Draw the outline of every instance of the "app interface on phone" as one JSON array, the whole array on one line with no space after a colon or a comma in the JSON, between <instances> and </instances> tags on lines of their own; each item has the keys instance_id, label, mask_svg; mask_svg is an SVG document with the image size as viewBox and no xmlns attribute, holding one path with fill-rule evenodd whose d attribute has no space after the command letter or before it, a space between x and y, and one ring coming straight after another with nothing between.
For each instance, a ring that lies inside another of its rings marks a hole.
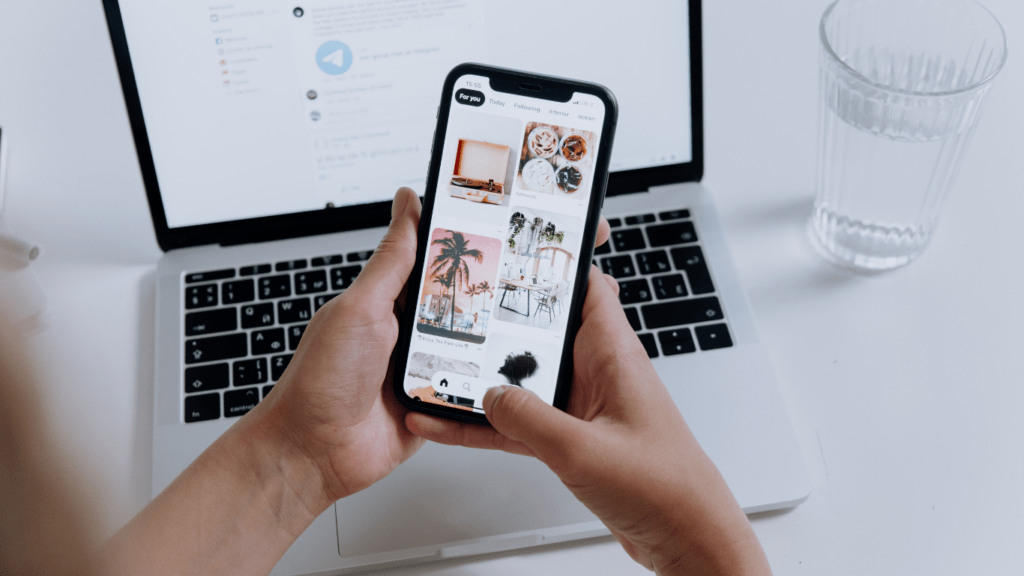
<instances>
[{"instance_id":1,"label":"app interface on phone","mask_svg":"<svg viewBox=\"0 0 1024 576\"><path fill-rule=\"evenodd\" d=\"M564 103L492 91L487 77L467 75L457 80L444 140L420 292L415 296L416 315L404 383L408 397L423 402L483 413L482 400L488 388L501 385L518 385L553 403L578 266L590 266L580 260L583 230L591 196L605 110L603 102L596 96L578 93Z\"/></svg>"}]
</instances>

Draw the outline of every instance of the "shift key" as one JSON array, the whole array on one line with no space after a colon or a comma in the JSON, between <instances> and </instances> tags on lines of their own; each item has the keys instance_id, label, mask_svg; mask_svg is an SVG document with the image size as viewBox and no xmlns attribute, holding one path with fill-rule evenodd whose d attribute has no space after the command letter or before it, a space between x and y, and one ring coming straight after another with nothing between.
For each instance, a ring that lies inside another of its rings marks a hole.
<instances>
[{"instance_id":1,"label":"shift key","mask_svg":"<svg viewBox=\"0 0 1024 576\"><path fill-rule=\"evenodd\" d=\"M238 333L229 335L194 339L185 341L185 364L192 364L215 361L246 356L248 352L246 333Z\"/></svg>"},{"instance_id":2,"label":"shift key","mask_svg":"<svg viewBox=\"0 0 1024 576\"><path fill-rule=\"evenodd\" d=\"M719 321L724 317L718 300L715 296L695 299L673 301L641 306L644 323L648 329L657 329L711 321Z\"/></svg>"}]
</instances>

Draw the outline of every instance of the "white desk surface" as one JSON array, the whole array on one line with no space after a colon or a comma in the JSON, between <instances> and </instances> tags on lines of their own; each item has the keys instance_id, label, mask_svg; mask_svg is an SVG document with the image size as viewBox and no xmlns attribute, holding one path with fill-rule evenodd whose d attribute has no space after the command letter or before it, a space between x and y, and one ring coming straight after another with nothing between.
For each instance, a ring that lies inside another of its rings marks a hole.
<instances>
[{"instance_id":1,"label":"white desk surface","mask_svg":"<svg viewBox=\"0 0 1024 576\"><path fill-rule=\"evenodd\" d=\"M715 193L738 271L748 291L814 484L810 499L792 511L760 514L751 519L777 574L1024 574L1024 315L1024 47L1024 5L1018 0L986 0L1007 31L1011 56L988 98L986 109L932 245L920 259L905 269L877 276L854 275L826 264L811 250L803 228L813 199L818 100L817 22L828 0L770 2L722 0L705 2L706 183ZM48 248L37 269L53 306L54 324L37 339L54 352L48 363L50 415L85 466L108 531L113 532L147 502L150 466L154 303L153 267L158 255L100 1L0 2L0 122L11 142L6 218L14 229ZM644 574L611 539L400 570L400 574Z\"/></svg>"}]
</instances>

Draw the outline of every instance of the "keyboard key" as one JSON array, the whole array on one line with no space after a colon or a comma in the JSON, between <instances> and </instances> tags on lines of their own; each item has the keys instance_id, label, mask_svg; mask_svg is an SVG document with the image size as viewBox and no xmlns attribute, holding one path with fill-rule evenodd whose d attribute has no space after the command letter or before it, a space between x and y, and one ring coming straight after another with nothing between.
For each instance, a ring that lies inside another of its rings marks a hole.
<instances>
[{"instance_id":1,"label":"keyboard key","mask_svg":"<svg viewBox=\"0 0 1024 576\"><path fill-rule=\"evenodd\" d=\"M685 328L657 333L660 344L666 356L696 352L696 347L692 335L689 329Z\"/></svg>"},{"instance_id":2,"label":"keyboard key","mask_svg":"<svg viewBox=\"0 0 1024 576\"><path fill-rule=\"evenodd\" d=\"M644 214L641 215L626 217L625 220L626 225L635 225L647 223L652 223L656 221L655 214Z\"/></svg>"},{"instance_id":3,"label":"keyboard key","mask_svg":"<svg viewBox=\"0 0 1024 576\"><path fill-rule=\"evenodd\" d=\"M628 320L632 328L636 331L640 331L642 328L640 320L639 314L636 308L625 308L624 310Z\"/></svg>"},{"instance_id":4,"label":"keyboard key","mask_svg":"<svg viewBox=\"0 0 1024 576\"><path fill-rule=\"evenodd\" d=\"M307 268L308 264L305 259L297 259L288 261L278 262L275 266L275 271L282 272L303 269Z\"/></svg>"},{"instance_id":5,"label":"keyboard key","mask_svg":"<svg viewBox=\"0 0 1024 576\"><path fill-rule=\"evenodd\" d=\"M307 325L305 324L289 326L287 329L289 344L289 349L293 351L297 349L302 336Z\"/></svg>"},{"instance_id":6,"label":"keyboard key","mask_svg":"<svg viewBox=\"0 0 1024 576\"><path fill-rule=\"evenodd\" d=\"M344 256L339 254L338 255L334 255L312 258L310 262L312 267L317 267L340 264L344 262Z\"/></svg>"},{"instance_id":7,"label":"keyboard key","mask_svg":"<svg viewBox=\"0 0 1024 576\"><path fill-rule=\"evenodd\" d=\"M192 309L213 306L218 304L217 284L209 284L186 288L185 309Z\"/></svg>"},{"instance_id":8,"label":"keyboard key","mask_svg":"<svg viewBox=\"0 0 1024 576\"><path fill-rule=\"evenodd\" d=\"M285 339L285 334L283 328L275 328L251 333L252 351L252 355L260 355L265 354L278 353L286 350Z\"/></svg>"},{"instance_id":9,"label":"keyboard key","mask_svg":"<svg viewBox=\"0 0 1024 576\"><path fill-rule=\"evenodd\" d=\"M641 278L639 279L619 282L620 291L619 296L620 302L624 305L650 301L653 299L647 279Z\"/></svg>"},{"instance_id":10,"label":"keyboard key","mask_svg":"<svg viewBox=\"0 0 1024 576\"><path fill-rule=\"evenodd\" d=\"M235 308L227 308L207 311L187 313L185 316L185 336L197 336L216 333L233 331L237 329L237 312Z\"/></svg>"},{"instance_id":11,"label":"keyboard key","mask_svg":"<svg viewBox=\"0 0 1024 576\"><path fill-rule=\"evenodd\" d=\"M665 328L707 321L720 320L724 317L718 300L715 296L689 300L682 300L648 305L640 307L645 325L651 329Z\"/></svg>"},{"instance_id":12,"label":"keyboard key","mask_svg":"<svg viewBox=\"0 0 1024 576\"><path fill-rule=\"evenodd\" d=\"M242 329L270 326L274 324L274 308L272 303L265 303L246 306L241 307Z\"/></svg>"},{"instance_id":13,"label":"keyboard key","mask_svg":"<svg viewBox=\"0 0 1024 576\"><path fill-rule=\"evenodd\" d=\"M220 417L220 395L217 393L186 396L184 406L185 423L189 423L217 419Z\"/></svg>"},{"instance_id":14,"label":"keyboard key","mask_svg":"<svg viewBox=\"0 0 1024 576\"><path fill-rule=\"evenodd\" d=\"M260 400L260 392L258 388L254 387L240 390L233 390L224 393L224 413L225 417L238 417L244 415L253 408Z\"/></svg>"},{"instance_id":15,"label":"keyboard key","mask_svg":"<svg viewBox=\"0 0 1024 576\"><path fill-rule=\"evenodd\" d=\"M650 359L651 358L657 358L659 355L654 335L649 333L644 334L639 334L638 336Z\"/></svg>"},{"instance_id":16,"label":"keyboard key","mask_svg":"<svg viewBox=\"0 0 1024 576\"><path fill-rule=\"evenodd\" d=\"M686 296L688 293L683 278L681 274L673 274L669 275L656 277L652 279L655 293L659 299L666 299Z\"/></svg>"},{"instance_id":17,"label":"keyboard key","mask_svg":"<svg viewBox=\"0 0 1024 576\"><path fill-rule=\"evenodd\" d=\"M275 383L280 379L292 358L291 354L283 355L271 357L271 365L272 379Z\"/></svg>"},{"instance_id":18,"label":"keyboard key","mask_svg":"<svg viewBox=\"0 0 1024 576\"><path fill-rule=\"evenodd\" d=\"M697 236L693 224L688 221L646 227L648 238L652 247L658 247L697 242Z\"/></svg>"},{"instance_id":19,"label":"keyboard key","mask_svg":"<svg viewBox=\"0 0 1024 576\"><path fill-rule=\"evenodd\" d=\"M632 258L628 255L610 257L601 259L601 265L603 272L617 278L629 277L637 274L632 260Z\"/></svg>"},{"instance_id":20,"label":"keyboard key","mask_svg":"<svg viewBox=\"0 0 1024 576\"><path fill-rule=\"evenodd\" d=\"M260 264L262 265L247 266L239 269L240 276L249 276L262 274L266 274L271 273L272 269L270 264Z\"/></svg>"},{"instance_id":21,"label":"keyboard key","mask_svg":"<svg viewBox=\"0 0 1024 576\"><path fill-rule=\"evenodd\" d=\"M616 252L624 252L646 248L646 244L642 232L639 228L632 228L628 229L612 231L610 240Z\"/></svg>"},{"instance_id":22,"label":"keyboard key","mask_svg":"<svg viewBox=\"0 0 1024 576\"><path fill-rule=\"evenodd\" d=\"M186 393L197 392L202 392L225 388L229 385L229 374L227 362L217 364L187 368L184 373L184 387Z\"/></svg>"},{"instance_id":23,"label":"keyboard key","mask_svg":"<svg viewBox=\"0 0 1024 576\"><path fill-rule=\"evenodd\" d=\"M308 322L312 315L309 298L303 298L299 299L278 302L278 323L285 324L297 322Z\"/></svg>"},{"instance_id":24,"label":"keyboard key","mask_svg":"<svg viewBox=\"0 0 1024 576\"><path fill-rule=\"evenodd\" d=\"M328 289L326 271L322 270L315 270L315 271L299 273L295 275L295 294L308 294L318 292L323 292Z\"/></svg>"},{"instance_id":25,"label":"keyboard key","mask_svg":"<svg viewBox=\"0 0 1024 576\"><path fill-rule=\"evenodd\" d=\"M640 273L647 275L671 271L671 267L667 253L663 250L657 250L659 251L640 253L636 255L637 262Z\"/></svg>"},{"instance_id":26,"label":"keyboard key","mask_svg":"<svg viewBox=\"0 0 1024 576\"><path fill-rule=\"evenodd\" d=\"M291 278L288 274L276 276L259 278L259 287L260 299L267 299L291 296Z\"/></svg>"},{"instance_id":27,"label":"keyboard key","mask_svg":"<svg viewBox=\"0 0 1024 576\"><path fill-rule=\"evenodd\" d=\"M699 245L690 247L672 249L671 253L674 265L677 269L685 271L689 280L690 288L694 294L704 294L714 292L714 288L708 268Z\"/></svg>"},{"instance_id":28,"label":"keyboard key","mask_svg":"<svg viewBox=\"0 0 1024 576\"><path fill-rule=\"evenodd\" d=\"M609 218L607 219L611 228L615 228L620 227L622 226L622 222L620 218Z\"/></svg>"},{"instance_id":29,"label":"keyboard key","mask_svg":"<svg viewBox=\"0 0 1024 576\"><path fill-rule=\"evenodd\" d=\"M185 281L188 284L199 282L233 278L235 275L235 269L224 269L220 270L187 274Z\"/></svg>"},{"instance_id":30,"label":"keyboard key","mask_svg":"<svg viewBox=\"0 0 1024 576\"><path fill-rule=\"evenodd\" d=\"M689 210L685 209L679 209L675 210L667 211L659 213L659 218L663 221L668 221L689 218L690 214Z\"/></svg>"},{"instance_id":31,"label":"keyboard key","mask_svg":"<svg viewBox=\"0 0 1024 576\"><path fill-rule=\"evenodd\" d=\"M267 385L262 387L263 398L267 397L274 387L273 383L272 385Z\"/></svg>"},{"instance_id":32,"label":"keyboard key","mask_svg":"<svg viewBox=\"0 0 1024 576\"><path fill-rule=\"evenodd\" d=\"M223 283L221 287L221 296L223 304L231 304L248 302L255 300L255 291L253 279L245 279L236 281Z\"/></svg>"},{"instance_id":33,"label":"keyboard key","mask_svg":"<svg viewBox=\"0 0 1024 576\"><path fill-rule=\"evenodd\" d=\"M185 364L192 364L237 358L246 356L248 351L245 334L238 333L229 335L187 340L185 344Z\"/></svg>"},{"instance_id":34,"label":"keyboard key","mask_svg":"<svg viewBox=\"0 0 1024 576\"><path fill-rule=\"evenodd\" d=\"M335 294L318 295L313 298L314 306L314 312L318 311L321 308L329 301L341 293L333 293Z\"/></svg>"},{"instance_id":35,"label":"keyboard key","mask_svg":"<svg viewBox=\"0 0 1024 576\"><path fill-rule=\"evenodd\" d=\"M331 288L335 290L341 290L345 289L351 285L361 270L361 266L357 265L335 268L331 269Z\"/></svg>"},{"instance_id":36,"label":"keyboard key","mask_svg":"<svg viewBox=\"0 0 1024 576\"><path fill-rule=\"evenodd\" d=\"M346 256L349 262L360 262L369 260L373 254L375 250L365 250L367 251L362 251L350 253Z\"/></svg>"},{"instance_id":37,"label":"keyboard key","mask_svg":"<svg viewBox=\"0 0 1024 576\"><path fill-rule=\"evenodd\" d=\"M611 246L611 242L606 242L599 246L595 247L594 254L597 255L604 255L612 253Z\"/></svg>"},{"instance_id":38,"label":"keyboard key","mask_svg":"<svg viewBox=\"0 0 1024 576\"><path fill-rule=\"evenodd\" d=\"M258 358L254 359L237 361L233 363L233 385L237 387L266 382L268 377L267 368L267 362L265 358Z\"/></svg>"},{"instance_id":39,"label":"keyboard key","mask_svg":"<svg viewBox=\"0 0 1024 576\"><path fill-rule=\"evenodd\" d=\"M695 328L697 339L702 350L708 350L731 347L733 343L726 324L714 324L716 325L700 326Z\"/></svg>"}]
</instances>

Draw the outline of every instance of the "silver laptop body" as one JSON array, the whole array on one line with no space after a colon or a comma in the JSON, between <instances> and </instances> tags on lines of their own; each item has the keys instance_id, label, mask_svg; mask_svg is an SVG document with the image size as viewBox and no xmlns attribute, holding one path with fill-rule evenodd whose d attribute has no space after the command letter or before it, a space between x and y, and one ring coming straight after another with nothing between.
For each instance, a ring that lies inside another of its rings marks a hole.
<instances>
[{"instance_id":1,"label":"silver laptop body","mask_svg":"<svg viewBox=\"0 0 1024 576\"><path fill-rule=\"evenodd\" d=\"M159 260L156 285L156 344L152 479L153 496L159 493L207 447L274 383L274 359L284 359L293 348L292 329L303 324L302 310L282 309L283 302L308 300L309 313L315 312L317 300L343 291L365 256L381 239L384 229L346 224L331 232L330 216L361 210L360 221L384 224L388 207L382 202L302 214L178 227L169 224L163 212L166 193L159 155L168 148L149 127L161 122L146 104L145 80L136 78L137 69L147 65L142 26L154 9L137 0L104 1L157 234L166 254ZM606 217L620 220L623 228L660 224L665 211L687 210L715 289L709 294L693 295L693 279L687 275L688 299L717 297L720 315L685 327L694 333L693 351L674 353L656 329L638 325L638 333L655 343L653 363L699 441L722 473L747 513L795 506L809 495L809 481L800 452L744 293L733 268L710 192L700 184L701 155L699 2L690 1L679 34L687 34L689 67L673 73L687 76L691 92L693 147L686 170L673 171L671 161L651 157L652 167L624 170L612 179L604 209ZM318 518L290 549L275 569L274 574L338 573L472 555L607 535L607 531L541 463L527 457L430 444L377 485L343 500ZM193 341L211 337L197 329L192 312L235 308L248 350L221 363L220 348L196 347ZM724 347L707 346L696 338L699 327L725 324L730 344ZM212 55L230 40L229 14L219 14L210 31ZM228 363L231 385L207 389L206 372L191 370ZM623 147L622 131L639 129L630 123L629 100L619 97L622 110L617 148ZM262 279L287 277L290 291L262 298L259 291L277 286ZM230 283L251 281L257 292L251 299L239 298ZM235 363L266 359L260 374L239 373ZM275 317L262 324L256 305L272 303ZM267 349L255 354L256 332L268 333ZM189 400L200 396L217 399L217 415L213 417L210 405ZM648 8L675 13L680 3L664 2ZM319 5L310 5L302 16L282 15L296 19L314 16ZM496 58L495 64L516 67L514 63Z\"/></svg>"}]
</instances>

